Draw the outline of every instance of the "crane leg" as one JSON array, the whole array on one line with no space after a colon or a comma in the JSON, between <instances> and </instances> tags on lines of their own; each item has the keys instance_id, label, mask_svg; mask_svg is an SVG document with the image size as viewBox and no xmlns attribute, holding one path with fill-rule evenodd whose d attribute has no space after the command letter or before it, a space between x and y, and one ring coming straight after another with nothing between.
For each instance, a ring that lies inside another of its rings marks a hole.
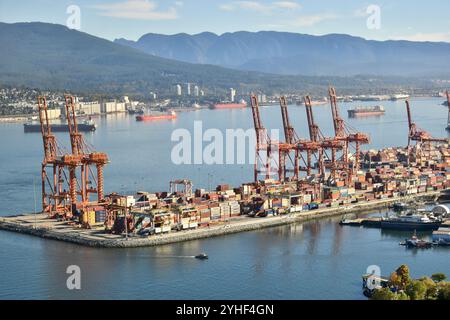
<instances>
[{"instance_id":1,"label":"crane leg","mask_svg":"<svg viewBox=\"0 0 450 320\"><path fill-rule=\"evenodd\" d=\"M104 199L104 191L103 170L103 166L102 164L98 164L97 167L97 175L98 185L97 187L98 201L100 201Z\"/></svg>"}]
</instances>

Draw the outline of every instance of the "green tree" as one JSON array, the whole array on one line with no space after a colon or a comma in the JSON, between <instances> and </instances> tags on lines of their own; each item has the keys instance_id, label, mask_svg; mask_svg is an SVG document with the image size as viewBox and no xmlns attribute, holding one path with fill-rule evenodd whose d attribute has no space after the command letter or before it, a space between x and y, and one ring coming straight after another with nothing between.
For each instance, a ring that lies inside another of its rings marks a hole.
<instances>
[{"instance_id":1,"label":"green tree","mask_svg":"<svg viewBox=\"0 0 450 320\"><path fill-rule=\"evenodd\" d=\"M397 293L396 296L396 300L410 300L409 296L403 291L401 291Z\"/></svg>"},{"instance_id":2,"label":"green tree","mask_svg":"<svg viewBox=\"0 0 450 320\"><path fill-rule=\"evenodd\" d=\"M406 287L406 292L408 296L409 296L411 300L423 300L426 298L427 288L426 284L422 281L418 280L412 280Z\"/></svg>"},{"instance_id":3,"label":"green tree","mask_svg":"<svg viewBox=\"0 0 450 320\"><path fill-rule=\"evenodd\" d=\"M448 282L442 283L442 282L438 284L438 294L437 299L440 300L450 300L450 282Z\"/></svg>"},{"instance_id":4,"label":"green tree","mask_svg":"<svg viewBox=\"0 0 450 320\"><path fill-rule=\"evenodd\" d=\"M423 283L426 287L425 299L429 300L433 300L437 298L438 292L438 288L436 282L435 282L430 278L428 277L424 277L418 280Z\"/></svg>"},{"instance_id":5,"label":"green tree","mask_svg":"<svg viewBox=\"0 0 450 320\"><path fill-rule=\"evenodd\" d=\"M436 273L431 276L431 279L436 282L440 282L446 280L447 278L445 274L441 273Z\"/></svg>"},{"instance_id":6,"label":"green tree","mask_svg":"<svg viewBox=\"0 0 450 320\"><path fill-rule=\"evenodd\" d=\"M397 300L396 294L392 292L389 288L383 288L379 289L375 289L375 290L371 298L371 299L376 300Z\"/></svg>"}]
</instances>

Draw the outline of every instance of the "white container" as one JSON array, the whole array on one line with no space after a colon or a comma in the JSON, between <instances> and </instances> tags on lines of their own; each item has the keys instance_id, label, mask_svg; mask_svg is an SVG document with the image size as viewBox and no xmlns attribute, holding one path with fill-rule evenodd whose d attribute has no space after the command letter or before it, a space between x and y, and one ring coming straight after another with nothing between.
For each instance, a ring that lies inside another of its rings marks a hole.
<instances>
[{"instance_id":1,"label":"white container","mask_svg":"<svg viewBox=\"0 0 450 320\"><path fill-rule=\"evenodd\" d=\"M190 222L189 226L192 230L192 228L197 228L198 226L198 222Z\"/></svg>"},{"instance_id":2,"label":"white container","mask_svg":"<svg viewBox=\"0 0 450 320\"><path fill-rule=\"evenodd\" d=\"M290 207L289 211L290 213L294 213L303 211L303 207L301 206L294 206Z\"/></svg>"},{"instance_id":3,"label":"white container","mask_svg":"<svg viewBox=\"0 0 450 320\"><path fill-rule=\"evenodd\" d=\"M126 202L126 206L128 207L132 207L135 206L136 202L136 198L135 200L134 196L127 196Z\"/></svg>"}]
</instances>

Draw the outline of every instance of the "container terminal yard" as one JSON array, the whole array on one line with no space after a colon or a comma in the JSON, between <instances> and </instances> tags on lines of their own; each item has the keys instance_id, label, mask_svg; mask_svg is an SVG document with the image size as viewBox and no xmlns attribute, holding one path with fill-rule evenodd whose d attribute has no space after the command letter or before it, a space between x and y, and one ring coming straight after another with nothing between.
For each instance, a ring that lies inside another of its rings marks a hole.
<instances>
[{"instance_id":1,"label":"container terminal yard","mask_svg":"<svg viewBox=\"0 0 450 320\"><path fill-rule=\"evenodd\" d=\"M406 99L405 108L409 131L405 133L406 146L364 151L361 146L371 144L369 136L350 127L341 117L334 88L330 87L328 92L333 122L334 136L325 138L314 119L311 97L305 95L304 102L309 131L308 139L299 136L290 121L286 99L281 96L280 104L284 133L284 141L273 141L262 123L257 97L252 95L250 101L256 138L254 181L237 187L221 184L214 191L201 189L194 190L192 181L185 179L170 181L169 191L156 193L142 192L132 195L104 192L103 169L110 161L106 153L96 151L86 143L78 128L74 107L74 97L66 95L66 110L71 146L70 152L59 146L47 116L47 105L45 97L39 97L38 104L44 155L41 166L42 188L42 213L5 217L0 220L0 228L7 230L97 247L127 247L155 245L208 237L307 220L312 218L356 212L384 207L401 199L423 198L433 200L444 190L450 187L450 156L448 139L436 138L417 126L411 113L410 102Z\"/></svg>"}]
</instances>

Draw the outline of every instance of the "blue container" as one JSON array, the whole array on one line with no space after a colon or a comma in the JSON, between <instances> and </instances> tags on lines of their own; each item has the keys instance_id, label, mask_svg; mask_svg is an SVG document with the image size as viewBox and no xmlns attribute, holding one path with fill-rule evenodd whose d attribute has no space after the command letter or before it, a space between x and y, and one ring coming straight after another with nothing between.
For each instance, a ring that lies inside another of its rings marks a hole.
<instances>
[{"instance_id":1,"label":"blue container","mask_svg":"<svg viewBox=\"0 0 450 320\"><path fill-rule=\"evenodd\" d=\"M98 223L105 222L106 220L106 211L96 211L95 214L95 222Z\"/></svg>"}]
</instances>

